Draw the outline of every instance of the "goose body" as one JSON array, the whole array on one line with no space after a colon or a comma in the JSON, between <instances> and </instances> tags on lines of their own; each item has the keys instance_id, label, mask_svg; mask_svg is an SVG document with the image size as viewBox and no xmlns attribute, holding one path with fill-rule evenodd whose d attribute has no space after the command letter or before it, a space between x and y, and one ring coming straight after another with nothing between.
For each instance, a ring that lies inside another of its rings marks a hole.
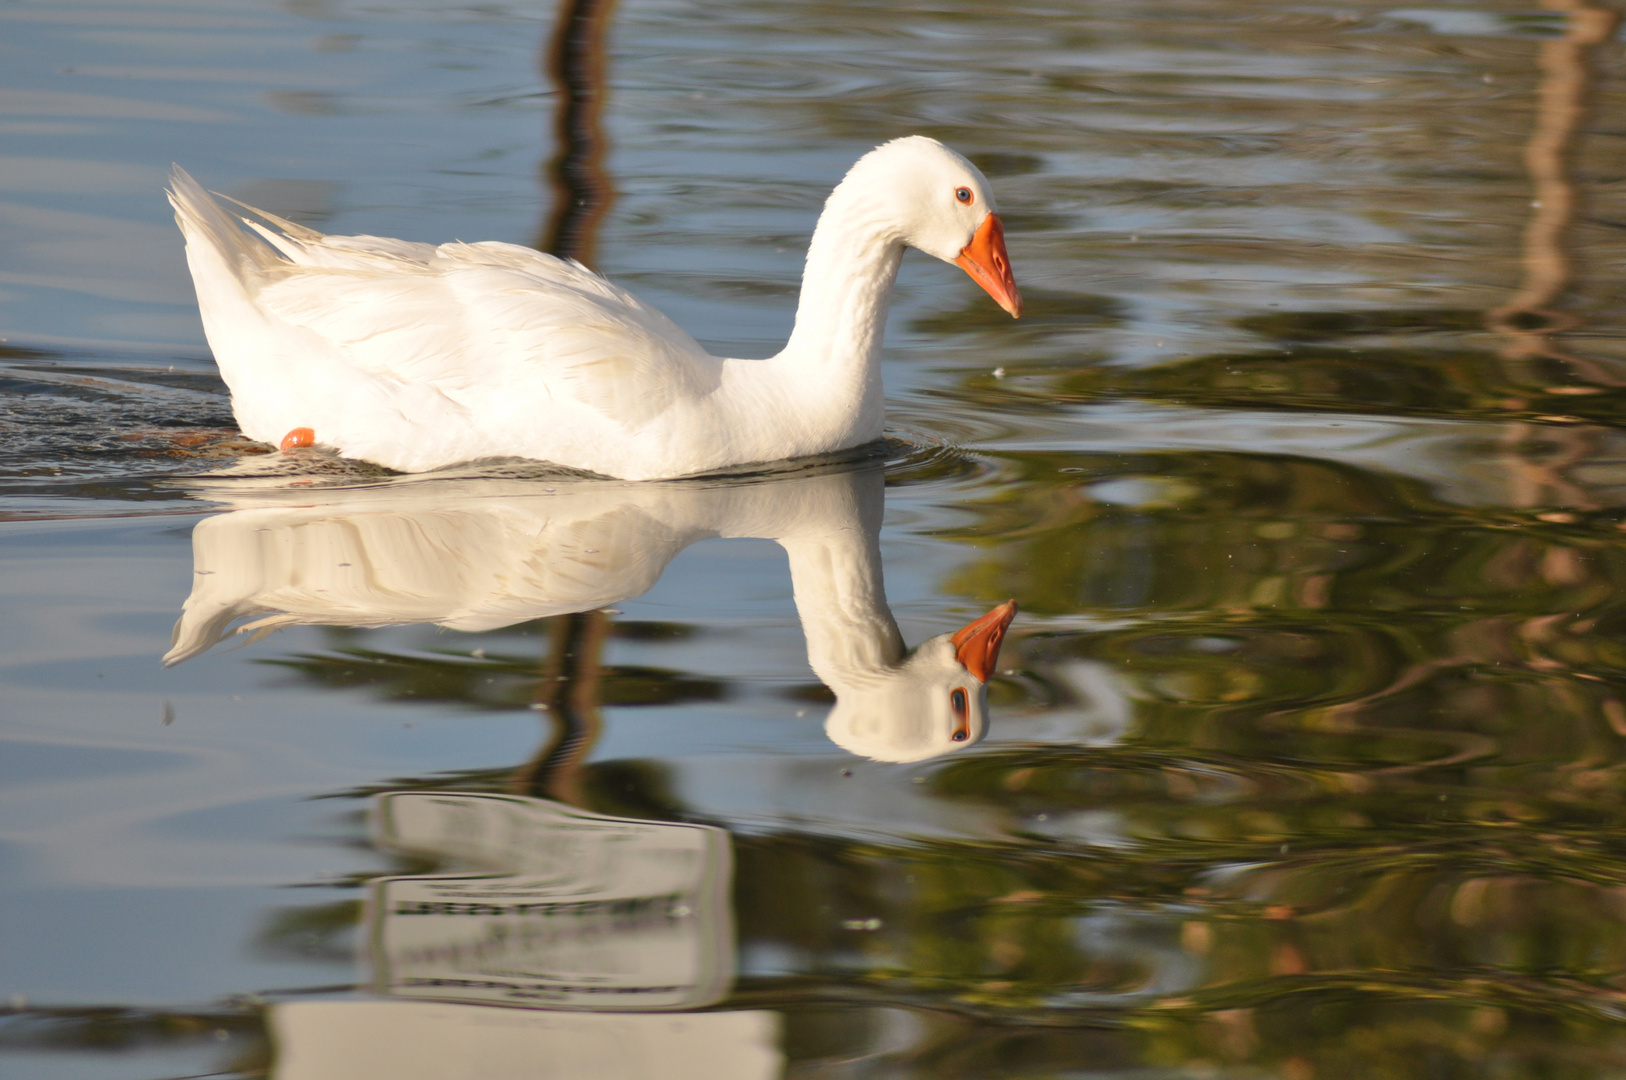
<instances>
[{"instance_id":1,"label":"goose body","mask_svg":"<svg viewBox=\"0 0 1626 1080\"><path fill-rule=\"evenodd\" d=\"M504 242L429 244L366 236L328 236L248 207L230 213L177 166L169 194L183 235L205 330L245 435L269 443L312 441L400 471L418 472L485 457L532 458L627 480L667 478L854 447L880 438L885 416L878 357L893 283L906 245L960 265L1014 316L1021 307L987 181L972 163L933 140L916 136L889 142L861 158L830 196L810 244L794 331L782 352L762 361L712 357L665 315L577 263Z\"/></svg>"}]
</instances>

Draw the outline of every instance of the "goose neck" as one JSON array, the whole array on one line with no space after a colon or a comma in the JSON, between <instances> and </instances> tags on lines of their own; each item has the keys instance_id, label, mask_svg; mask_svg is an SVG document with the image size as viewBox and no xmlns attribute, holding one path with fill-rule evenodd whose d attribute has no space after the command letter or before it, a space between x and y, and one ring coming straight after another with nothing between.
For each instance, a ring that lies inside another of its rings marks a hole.
<instances>
[{"instance_id":1,"label":"goose neck","mask_svg":"<svg viewBox=\"0 0 1626 1080\"><path fill-rule=\"evenodd\" d=\"M904 246L901 235L885 209L844 183L833 193L820 218L809 247L794 329L784 354L833 375L830 369L878 370L879 353L891 297Z\"/></svg>"}]
</instances>

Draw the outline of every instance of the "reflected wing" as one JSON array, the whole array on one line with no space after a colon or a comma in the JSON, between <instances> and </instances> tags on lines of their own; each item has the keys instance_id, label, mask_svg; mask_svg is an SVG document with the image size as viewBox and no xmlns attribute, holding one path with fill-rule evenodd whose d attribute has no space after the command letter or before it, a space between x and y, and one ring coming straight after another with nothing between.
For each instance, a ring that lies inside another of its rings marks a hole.
<instances>
[{"instance_id":1,"label":"reflected wing","mask_svg":"<svg viewBox=\"0 0 1626 1080\"><path fill-rule=\"evenodd\" d=\"M469 497L465 486L363 490L309 505L246 507L200 521L193 531L194 581L163 662L169 666L201 653L234 632L231 625L245 616L255 620L234 630L262 634L290 625L379 626L396 623L434 623L463 631L483 631L556 614L595 609L647 591L692 537L668 525L659 514L661 493L610 485L571 485L556 496L539 496L527 481L481 485L500 494Z\"/></svg>"}]
</instances>

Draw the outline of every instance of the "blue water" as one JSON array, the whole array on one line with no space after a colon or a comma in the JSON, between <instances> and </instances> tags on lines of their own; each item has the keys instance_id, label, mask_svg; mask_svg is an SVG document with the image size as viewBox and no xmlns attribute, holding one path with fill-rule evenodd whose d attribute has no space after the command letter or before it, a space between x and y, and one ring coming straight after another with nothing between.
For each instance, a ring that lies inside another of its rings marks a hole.
<instances>
[{"instance_id":1,"label":"blue water","mask_svg":"<svg viewBox=\"0 0 1626 1080\"><path fill-rule=\"evenodd\" d=\"M888 443L865 458L646 490L484 465L412 480L317 457L278 460L238 436L206 346L162 185L172 162L214 189L327 232L545 244L561 208L552 8L498 4L15 0L0 5L0 663L0 1076L60 1077L531 1075L545 1061L562 1077L1606 1076L1620 1069L1626 658L1619 601L1626 508L1621 142L1626 70L1619 20L1601 5L1224 3L847 5L769 0L708 4L623 0L607 10L598 134L607 149L585 257L722 353L768 356L789 330L804 245L825 194L857 156L884 138L920 131L972 155L994 183L1028 314L1014 324L953 267L906 258L887 339ZM850 751L831 710L877 716L895 746L925 706L875 706L820 655L871 646L882 613L914 647L1013 597L1022 605L990 686L987 734L941 756L893 764ZM864 576L810 574L796 544L823 544L885 580L880 602L820 608ZM402 915L405 896L530 903L526 912ZM228 617L171 667L177 620L218 600ZM391 824L381 806L405 797L424 816Z\"/></svg>"}]
</instances>

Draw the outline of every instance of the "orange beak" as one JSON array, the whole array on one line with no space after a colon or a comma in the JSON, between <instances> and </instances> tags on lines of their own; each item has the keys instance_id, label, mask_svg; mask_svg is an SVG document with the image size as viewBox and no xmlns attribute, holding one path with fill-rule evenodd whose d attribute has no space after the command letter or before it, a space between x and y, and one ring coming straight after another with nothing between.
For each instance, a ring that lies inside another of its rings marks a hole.
<instances>
[{"instance_id":1,"label":"orange beak","mask_svg":"<svg viewBox=\"0 0 1626 1080\"><path fill-rule=\"evenodd\" d=\"M951 639L958 661L981 682L985 683L994 670L1005 631L1017 612L1018 606L1014 600L1009 600L955 632Z\"/></svg>"},{"instance_id":2,"label":"orange beak","mask_svg":"<svg viewBox=\"0 0 1626 1080\"><path fill-rule=\"evenodd\" d=\"M1002 222L997 214L989 213L975 233L971 241L955 260L996 302L1014 318L1020 317L1023 305L1014 280L1004 242Z\"/></svg>"}]
</instances>

